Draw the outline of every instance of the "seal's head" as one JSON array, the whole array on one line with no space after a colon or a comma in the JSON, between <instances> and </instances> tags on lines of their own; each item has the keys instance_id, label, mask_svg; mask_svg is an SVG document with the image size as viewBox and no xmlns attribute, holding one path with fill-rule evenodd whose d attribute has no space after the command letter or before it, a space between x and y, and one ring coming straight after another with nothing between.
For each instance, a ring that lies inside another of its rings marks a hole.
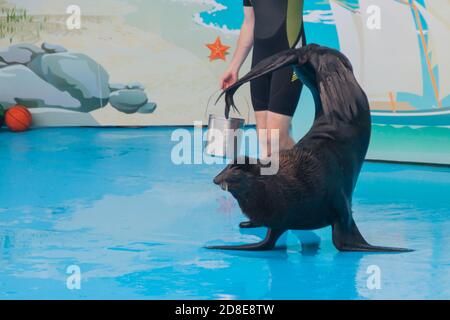
<instances>
[{"instance_id":1,"label":"seal's head","mask_svg":"<svg viewBox=\"0 0 450 320\"><path fill-rule=\"evenodd\" d=\"M264 219L262 219L267 211L267 201L266 189L267 189L265 176L261 176L260 172L261 166L259 162L255 164L248 162L249 158L245 158L245 162L237 160L226 166L224 170L217 175L214 179L214 183L219 186L224 190L229 192L237 201L243 213L259 224L264 225Z\"/></svg>"},{"instance_id":2,"label":"seal's head","mask_svg":"<svg viewBox=\"0 0 450 320\"><path fill-rule=\"evenodd\" d=\"M237 159L232 163L228 165L215 177L213 181L215 184L220 186L223 190L228 191L234 195L234 196L241 195L247 191L249 186L250 181L252 181L260 173L256 164L251 164L248 158L243 158L241 159Z\"/></svg>"},{"instance_id":3,"label":"seal's head","mask_svg":"<svg viewBox=\"0 0 450 320\"><path fill-rule=\"evenodd\" d=\"M230 192L235 198L248 197L252 191L254 185L260 183L259 179L260 177L260 164L257 160L246 157L240 157L236 159L228 165L214 178L213 182L224 190Z\"/></svg>"},{"instance_id":4,"label":"seal's head","mask_svg":"<svg viewBox=\"0 0 450 320\"><path fill-rule=\"evenodd\" d=\"M242 186L242 182L246 173L239 165L235 164L230 164L221 172L214 178L213 182L217 185L221 187L225 191L238 191Z\"/></svg>"}]
</instances>

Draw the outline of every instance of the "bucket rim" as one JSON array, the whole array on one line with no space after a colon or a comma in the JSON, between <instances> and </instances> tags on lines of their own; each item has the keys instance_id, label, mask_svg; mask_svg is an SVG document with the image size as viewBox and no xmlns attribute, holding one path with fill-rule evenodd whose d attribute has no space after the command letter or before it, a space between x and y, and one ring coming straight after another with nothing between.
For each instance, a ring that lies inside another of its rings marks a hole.
<instances>
[{"instance_id":1,"label":"bucket rim","mask_svg":"<svg viewBox=\"0 0 450 320\"><path fill-rule=\"evenodd\" d=\"M211 118L215 119L228 121L233 120L243 121L245 124L246 119L242 118L238 118L230 117L228 119L224 116L214 114L210 114L209 117L210 120Z\"/></svg>"}]
</instances>

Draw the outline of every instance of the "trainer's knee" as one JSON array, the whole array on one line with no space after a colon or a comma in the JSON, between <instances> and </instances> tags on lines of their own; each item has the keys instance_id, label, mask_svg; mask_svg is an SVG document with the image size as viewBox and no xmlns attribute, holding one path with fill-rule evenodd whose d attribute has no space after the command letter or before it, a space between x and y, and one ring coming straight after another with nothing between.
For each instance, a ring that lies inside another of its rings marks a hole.
<instances>
[{"instance_id":1,"label":"trainer's knee","mask_svg":"<svg viewBox=\"0 0 450 320\"><path fill-rule=\"evenodd\" d=\"M290 138L290 134L289 130L276 128L277 129L269 129L267 134L267 138L268 144L272 147L270 148L272 151L289 149L292 147L293 141L291 137Z\"/></svg>"}]
</instances>

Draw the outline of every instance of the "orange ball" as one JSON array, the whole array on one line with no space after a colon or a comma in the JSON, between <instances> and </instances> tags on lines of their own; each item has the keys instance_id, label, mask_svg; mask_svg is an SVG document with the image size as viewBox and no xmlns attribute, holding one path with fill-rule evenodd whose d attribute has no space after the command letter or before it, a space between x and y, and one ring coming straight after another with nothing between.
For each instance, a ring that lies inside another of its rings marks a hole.
<instances>
[{"instance_id":1,"label":"orange ball","mask_svg":"<svg viewBox=\"0 0 450 320\"><path fill-rule=\"evenodd\" d=\"M18 132L26 131L30 128L32 121L32 115L26 107L19 105L11 107L6 111L5 118L5 122L7 126L11 131Z\"/></svg>"}]
</instances>

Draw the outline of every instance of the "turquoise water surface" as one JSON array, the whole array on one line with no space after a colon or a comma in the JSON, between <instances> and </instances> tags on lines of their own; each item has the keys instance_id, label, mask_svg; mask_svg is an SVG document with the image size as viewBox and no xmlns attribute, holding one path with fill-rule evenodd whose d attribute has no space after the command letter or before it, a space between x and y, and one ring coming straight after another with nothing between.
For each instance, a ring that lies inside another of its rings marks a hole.
<instances>
[{"instance_id":1,"label":"turquoise water surface","mask_svg":"<svg viewBox=\"0 0 450 320\"><path fill-rule=\"evenodd\" d=\"M2 181L0 188L0 298L5 299L247 299L450 299L450 203L447 195L450 185L450 168L365 163L354 198L354 216L368 242L375 244L414 248L415 252L404 254L382 254L340 253L332 246L330 228L309 232L288 233L279 244L278 250L258 253L209 251L202 247L207 244L257 241L265 230L241 231L237 225L243 218L234 200L212 183L212 179L224 165L175 165L171 160L173 128L119 129L45 129L16 134L0 131L0 168ZM68 266L79 266L81 273L81 290L70 290L66 287ZM380 289L370 289L367 285L372 265L380 270Z\"/></svg>"}]
</instances>

